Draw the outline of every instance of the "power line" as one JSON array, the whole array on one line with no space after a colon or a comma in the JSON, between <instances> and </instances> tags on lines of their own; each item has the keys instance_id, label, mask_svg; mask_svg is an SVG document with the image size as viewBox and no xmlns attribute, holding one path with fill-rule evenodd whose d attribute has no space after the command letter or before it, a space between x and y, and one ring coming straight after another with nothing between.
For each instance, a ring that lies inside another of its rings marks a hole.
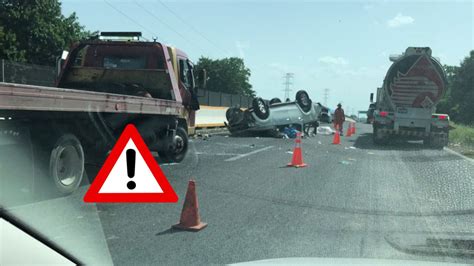
<instances>
[{"instance_id":1,"label":"power line","mask_svg":"<svg viewBox=\"0 0 474 266\"><path fill-rule=\"evenodd\" d=\"M285 85L285 89L284 90L285 94L284 101L285 101L290 98L289 94L291 90L290 87L290 85L294 84L290 80L294 78L294 73L286 73L284 77L282 78L285 78L285 82L282 84Z\"/></svg>"},{"instance_id":2,"label":"power line","mask_svg":"<svg viewBox=\"0 0 474 266\"><path fill-rule=\"evenodd\" d=\"M156 36L156 34L152 31L142 25L126 14L114 6L106 0L104 0L104 2L116 11L125 17L138 26L145 30L149 33L152 35L150 36Z\"/></svg>"},{"instance_id":3,"label":"power line","mask_svg":"<svg viewBox=\"0 0 474 266\"><path fill-rule=\"evenodd\" d=\"M212 41L208 38L195 27L191 24L189 23L173 10L162 1L160 0L157 1L163 6L171 13L177 18L184 24L188 26L188 27L199 35L204 39L214 46L216 48L220 50L226 54L230 54L230 52L222 48L217 45Z\"/></svg>"},{"instance_id":4,"label":"power line","mask_svg":"<svg viewBox=\"0 0 474 266\"><path fill-rule=\"evenodd\" d=\"M134 3L142 9L149 15L151 16L156 20L167 27L179 36L188 43L191 44L192 44L200 49L204 52L206 52L206 50L194 43L188 39L178 31L176 30L168 24L159 18L154 14L152 13L143 6L140 4L135 0Z\"/></svg>"}]
</instances>

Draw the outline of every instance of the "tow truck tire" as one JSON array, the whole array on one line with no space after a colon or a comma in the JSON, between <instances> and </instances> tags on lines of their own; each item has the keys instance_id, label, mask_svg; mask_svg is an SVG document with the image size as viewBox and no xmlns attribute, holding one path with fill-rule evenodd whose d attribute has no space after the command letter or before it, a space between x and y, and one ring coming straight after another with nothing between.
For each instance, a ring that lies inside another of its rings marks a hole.
<instances>
[{"instance_id":1,"label":"tow truck tire","mask_svg":"<svg viewBox=\"0 0 474 266\"><path fill-rule=\"evenodd\" d=\"M296 100L301 109L305 112L309 112L311 109L312 102L307 92L303 90L301 90L296 93Z\"/></svg>"},{"instance_id":2,"label":"tow truck tire","mask_svg":"<svg viewBox=\"0 0 474 266\"><path fill-rule=\"evenodd\" d=\"M274 98L270 100L269 103L271 105L278 104L276 103L281 103L282 101L278 98Z\"/></svg>"},{"instance_id":3,"label":"tow truck tire","mask_svg":"<svg viewBox=\"0 0 474 266\"><path fill-rule=\"evenodd\" d=\"M258 118L264 120L268 118L270 113L269 107L267 103L261 98L256 98L252 100L252 105L254 112Z\"/></svg>"},{"instance_id":4,"label":"tow truck tire","mask_svg":"<svg viewBox=\"0 0 474 266\"><path fill-rule=\"evenodd\" d=\"M84 175L84 165L85 161L83 148L78 138L71 134L64 134L58 138L51 151L49 163L49 173L58 190L63 194L69 194L75 191L81 183Z\"/></svg>"},{"instance_id":5,"label":"tow truck tire","mask_svg":"<svg viewBox=\"0 0 474 266\"><path fill-rule=\"evenodd\" d=\"M185 157L188 149L188 135L184 128L180 127L178 127L176 131L175 139L176 145L175 149L164 152L165 151L159 151L158 153L161 158L164 162L169 163L175 162L178 163L184 160Z\"/></svg>"}]
</instances>

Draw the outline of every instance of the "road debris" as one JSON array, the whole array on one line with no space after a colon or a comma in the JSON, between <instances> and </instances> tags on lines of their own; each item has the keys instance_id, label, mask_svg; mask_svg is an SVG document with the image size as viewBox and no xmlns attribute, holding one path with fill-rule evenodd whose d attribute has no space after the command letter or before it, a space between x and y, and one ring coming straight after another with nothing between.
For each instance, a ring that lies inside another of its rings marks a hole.
<instances>
[{"instance_id":1,"label":"road debris","mask_svg":"<svg viewBox=\"0 0 474 266\"><path fill-rule=\"evenodd\" d=\"M288 138L292 138L292 139L296 138L297 134L298 133L300 132L293 127L285 127L283 131L283 134L287 136Z\"/></svg>"},{"instance_id":2,"label":"road debris","mask_svg":"<svg viewBox=\"0 0 474 266\"><path fill-rule=\"evenodd\" d=\"M331 127L327 126L321 126L317 128L317 134L326 135L331 135L335 133L335 132Z\"/></svg>"}]
</instances>

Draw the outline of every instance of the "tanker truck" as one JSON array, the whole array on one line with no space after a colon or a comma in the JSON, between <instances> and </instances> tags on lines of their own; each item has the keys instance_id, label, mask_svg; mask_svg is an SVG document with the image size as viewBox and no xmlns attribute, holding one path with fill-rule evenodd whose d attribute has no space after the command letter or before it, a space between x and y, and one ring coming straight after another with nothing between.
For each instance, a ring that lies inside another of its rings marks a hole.
<instances>
[{"instance_id":1,"label":"tanker truck","mask_svg":"<svg viewBox=\"0 0 474 266\"><path fill-rule=\"evenodd\" d=\"M373 120L373 142L378 145L383 145L394 139L399 138L414 140L422 140L425 145L436 148L441 148L447 145L449 132L449 115L436 113L436 106L446 92L446 74L440 62L432 56L431 47L408 47L402 55L391 56L389 60L393 62L387 73L383 82L383 86L377 89L376 104ZM370 96L370 101L373 102L373 92Z\"/></svg>"}]
</instances>

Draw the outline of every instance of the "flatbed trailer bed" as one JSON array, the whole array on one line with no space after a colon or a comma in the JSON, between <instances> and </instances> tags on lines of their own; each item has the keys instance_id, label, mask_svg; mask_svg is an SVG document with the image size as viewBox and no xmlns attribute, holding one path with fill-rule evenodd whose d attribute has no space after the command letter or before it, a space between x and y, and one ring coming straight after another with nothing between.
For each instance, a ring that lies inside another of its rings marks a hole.
<instances>
[{"instance_id":1,"label":"flatbed trailer bed","mask_svg":"<svg viewBox=\"0 0 474 266\"><path fill-rule=\"evenodd\" d=\"M93 112L116 113L144 114L157 115L174 115L178 116L184 114L183 105L174 101L135 96L70 89L7 83L0 82L0 115L7 115L19 111L39 111L62 112Z\"/></svg>"}]
</instances>

